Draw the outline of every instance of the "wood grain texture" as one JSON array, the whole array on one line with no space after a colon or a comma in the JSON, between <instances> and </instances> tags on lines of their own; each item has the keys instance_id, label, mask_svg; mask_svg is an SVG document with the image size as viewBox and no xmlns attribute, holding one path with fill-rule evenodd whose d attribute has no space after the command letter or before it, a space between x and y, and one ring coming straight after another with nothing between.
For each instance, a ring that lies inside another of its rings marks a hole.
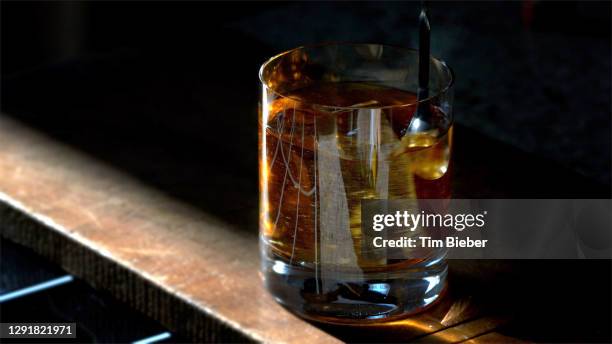
<instances>
[{"instance_id":1,"label":"wood grain texture","mask_svg":"<svg viewBox=\"0 0 612 344\"><path fill-rule=\"evenodd\" d=\"M220 220L182 203L66 146L53 141L4 116L0 116L0 216L4 237L34 248L38 252L62 265L67 271L85 279L95 287L110 290L115 296L156 319L172 330L198 341L322 342L338 342L335 338L292 315L276 303L264 290L258 275L257 241L255 236L232 228Z\"/></svg>"},{"instance_id":2,"label":"wood grain texture","mask_svg":"<svg viewBox=\"0 0 612 344\"><path fill-rule=\"evenodd\" d=\"M97 288L107 290L122 301L157 320L180 335L197 342L337 342L341 340L353 342L522 342L514 337L545 342L608 342L610 311L600 306L593 317L568 317L567 314L582 314L587 306L579 299L567 299L564 289L574 289L602 297L602 305L609 299L609 278L604 277L595 285L582 283L595 273L610 272L610 263L593 261L450 261L448 294L426 311L401 320L376 325L342 326L310 324L294 316L277 304L264 290L260 279L256 227L250 217L256 209L256 195L234 190L224 195L225 182L216 188L193 179L184 182L183 186L211 193L201 198L225 198L218 207L194 206L194 198L178 198L168 192L183 175L174 173L163 188L157 188L128 172L111 159L97 160L91 151L81 152L82 145L65 145L14 119L0 115L0 225L2 236L31 248ZM592 196L597 188L559 169L494 143L458 125L454 185L456 197L504 197L534 194L564 197L564 193ZM558 171L555 177L534 185L526 183L528 172L520 174L509 167L526 165L542 166L541 171ZM504 153L485 162L493 167L484 168L474 151L485 144ZM232 216L214 211L234 202L238 212ZM228 173L227 167L210 173L211 185ZM574 188L555 188L560 180L576 180ZM149 160L137 151L131 153L130 159ZM108 152L114 152L131 146L109 145ZM157 170L155 176L169 176L163 173L168 163ZM238 175L224 178L241 183ZM190 169L190 165L177 165L175 169ZM572 271L573 280L565 279L567 271Z\"/></svg>"},{"instance_id":3,"label":"wood grain texture","mask_svg":"<svg viewBox=\"0 0 612 344\"><path fill-rule=\"evenodd\" d=\"M6 117L0 117L0 221L3 236L30 247L96 287L107 290L131 306L158 320L170 329L199 342L263 341L268 342L335 342L339 338L350 341L387 342L422 340L463 340L476 337L490 331L496 323L481 325L484 308L459 288L462 282L452 275L450 291L441 301L426 311L405 319L381 324L353 326L312 325L292 315L277 304L264 290L258 275L257 237L254 233L237 229L223 221L152 188L113 168ZM450 265L454 271L461 271L462 278L482 272L474 265L460 266Z\"/></svg>"}]
</instances>

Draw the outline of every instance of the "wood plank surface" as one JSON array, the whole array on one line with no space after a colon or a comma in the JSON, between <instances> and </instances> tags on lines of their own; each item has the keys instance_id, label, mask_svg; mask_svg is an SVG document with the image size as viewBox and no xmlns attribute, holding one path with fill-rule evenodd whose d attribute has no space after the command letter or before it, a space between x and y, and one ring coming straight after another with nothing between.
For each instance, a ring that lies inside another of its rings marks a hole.
<instances>
[{"instance_id":1,"label":"wood plank surface","mask_svg":"<svg viewBox=\"0 0 612 344\"><path fill-rule=\"evenodd\" d=\"M32 248L98 288L109 290L118 298L159 321L170 329L196 341L318 342L352 341L385 342L423 340L428 341L451 337L458 340L473 338L490 331L496 323L481 324L485 309L459 288L461 284L456 276L449 293L441 301L426 311L402 320L380 324L349 326L310 324L285 311L263 289L258 273L257 238L255 233L242 230L165 194L104 163L84 154L6 116L1 116L0 121L0 218L3 236ZM474 271L463 271L463 275L471 275Z\"/></svg>"},{"instance_id":2,"label":"wood plank surface","mask_svg":"<svg viewBox=\"0 0 612 344\"><path fill-rule=\"evenodd\" d=\"M3 236L31 247L60 264L71 273L83 278L96 287L110 290L117 297L158 320L171 329L199 341L207 341L318 342L334 342L338 340L284 310L264 290L258 274L258 254L256 237L233 229L223 222L188 206L64 145L55 142L2 115L0 123L0 218Z\"/></svg>"},{"instance_id":3,"label":"wood plank surface","mask_svg":"<svg viewBox=\"0 0 612 344\"><path fill-rule=\"evenodd\" d=\"M30 247L97 287L111 291L115 296L159 321L170 329L196 341L241 341L250 340L268 342L333 342L341 338L346 340L387 341L437 338L436 333L478 318L483 311L471 299L453 291L429 310L406 319L382 324L349 327L318 324L320 329L294 316L275 303L263 288L258 273L257 238L255 233L242 230L150 187L115 169L14 120L4 115L0 120L0 219L3 236ZM471 339L491 328L473 326L458 332Z\"/></svg>"},{"instance_id":4,"label":"wood plank surface","mask_svg":"<svg viewBox=\"0 0 612 344\"><path fill-rule=\"evenodd\" d=\"M579 282L596 272L609 271L610 261L555 262L450 261L449 290L441 300L425 311L402 320L373 325L337 326L307 323L280 307L265 291L260 280L256 227L245 228L245 223L252 223L252 206L239 205L246 219L221 215L168 193L165 188L155 188L105 160L98 160L95 155L64 143L9 116L0 115L0 225L2 236L31 248L97 288L110 291L114 296L155 319L180 335L197 342L235 342L250 341L300 343L353 342L457 342L484 343L500 341L519 342L536 334L545 342L567 339L583 342L609 338L603 325L610 319L609 311L599 308L596 316L589 319L564 316L560 309L580 314L583 303L566 298L563 304L556 301L566 296L556 285L567 285L576 290L587 288L597 296L610 289L604 278L599 284L587 286ZM488 162L491 168L483 169L477 155L469 153L486 142L463 127L458 127L454 186L459 197L522 196L531 192L561 197L566 193L597 192L596 186L579 182L571 189L555 190L555 183L571 175L540 162L543 171L558 171L554 179L540 185L536 191L524 183L529 173L509 169L519 162L539 166L537 161L492 141L485 144L505 153ZM219 186L207 199L228 197ZM558 324L565 324L566 333L557 334ZM253 195L247 194L245 204L253 204ZM572 271L573 280L564 279L566 271ZM210 175L224 174L223 169Z\"/></svg>"}]
</instances>

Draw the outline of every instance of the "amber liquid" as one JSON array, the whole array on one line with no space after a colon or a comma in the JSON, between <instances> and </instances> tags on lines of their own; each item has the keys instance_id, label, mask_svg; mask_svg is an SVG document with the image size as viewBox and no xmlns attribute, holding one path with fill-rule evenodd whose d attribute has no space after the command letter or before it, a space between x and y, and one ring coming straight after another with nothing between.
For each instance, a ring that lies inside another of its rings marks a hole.
<instances>
[{"instance_id":1,"label":"amber liquid","mask_svg":"<svg viewBox=\"0 0 612 344\"><path fill-rule=\"evenodd\" d=\"M397 89L364 83L319 83L300 89L275 100L265 107L260 125L264 126L260 144L261 215L260 220L262 247L265 257L300 269L300 277L293 281L294 287L303 282L296 291L307 302L330 302L328 296L338 292L336 287L351 279L365 281L370 273L376 274L403 271L422 262L414 259L404 260L373 259L363 253L360 205L362 199L385 199L450 198L450 163L452 127L440 128L417 134L405 134L417 107L403 105L417 103L415 94ZM291 294L281 286L289 282L269 278L267 284L273 293ZM360 295L354 288L349 287L354 299L367 302L368 296ZM432 116L446 116L440 110L432 106Z\"/></svg>"}]
</instances>

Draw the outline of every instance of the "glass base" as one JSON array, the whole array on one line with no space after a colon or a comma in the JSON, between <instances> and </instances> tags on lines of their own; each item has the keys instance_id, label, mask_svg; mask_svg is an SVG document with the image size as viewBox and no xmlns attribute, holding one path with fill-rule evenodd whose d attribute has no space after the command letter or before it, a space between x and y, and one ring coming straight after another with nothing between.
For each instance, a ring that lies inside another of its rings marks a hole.
<instances>
[{"instance_id":1,"label":"glass base","mask_svg":"<svg viewBox=\"0 0 612 344\"><path fill-rule=\"evenodd\" d=\"M378 322L401 318L420 311L431 305L442 295L446 288L447 265L445 259L421 263L399 271L362 273L358 276L348 274L334 273L332 278L328 277L322 278L319 272L317 279L314 268L292 265L277 258L263 257L262 264L265 286L280 304L301 316L311 320L329 323L348 324Z\"/></svg>"}]
</instances>

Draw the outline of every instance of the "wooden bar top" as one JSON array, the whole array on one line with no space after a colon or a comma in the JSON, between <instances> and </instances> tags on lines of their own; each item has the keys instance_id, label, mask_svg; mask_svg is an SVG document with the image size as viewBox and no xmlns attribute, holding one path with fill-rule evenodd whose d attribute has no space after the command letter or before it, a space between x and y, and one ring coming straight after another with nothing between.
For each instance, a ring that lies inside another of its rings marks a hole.
<instances>
[{"instance_id":1,"label":"wooden bar top","mask_svg":"<svg viewBox=\"0 0 612 344\"><path fill-rule=\"evenodd\" d=\"M108 154L104 160L94 153L98 147L69 144L28 123L7 115L0 115L0 233L3 237L29 247L98 289L107 291L130 306L146 314L181 336L197 342L241 342L245 341L298 343L357 342L520 342L524 340L597 342L610 338L603 324L609 324L610 312L604 305L609 304L610 261L450 261L449 291L441 301L426 311L402 320L381 324L350 327L312 324L295 316L277 304L264 289L260 279L256 221L251 217L256 211L256 193L230 190L223 183L228 170L220 166L206 176L206 184L194 178L183 184L194 183L202 194L195 198L196 190L183 189L190 197L178 197L168 192L181 176L177 167L173 173L136 177L133 170L119 168L125 146L109 143ZM491 140L487 140L460 126L455 130L454 189L456 198L497 197L525 197L531 194L555 197L598 195L599 188L565 171ZM565 316L585 312L581 297L567 297L565 289L605 297L590 317ZM525 183L534 169L552 177L536 185ZM484 163L475 151L484 145L501 154L489 156ZM130 152L132 159L139 159L138 166L157 166L137 152ZM597 284L583 284L594 272L603 276ZM236 183L249 184L234 173L230 178ZM560 181L575 180L574 184L559 189ZM214 211L224 209L233 203L238 203L230 212ZM530 166L532 170L523 171L515 166ZM196 203L196 199L206 199L206 206ZM156 178L165 180L157 185L150 182ZM214 206L216 196L224 206ZM204 171L206 166L195 166L197 171Z\"/></svg>"},{"instance_id":2,"label":"wooden bar top","mask_svg":"<svg viewBox=\"0 0 612 344\"><path fill-rule=\"evenodd\" d=\"M38 252L59 262L65 269L98 287L111 290L116 296L159 320L171 329L188 335L198 341L249 340L267 342L315 342L319 343L338 342L336 338L289 313L276 303L265 291L258 275L258 253L256 236L237 230L215 218L148 187L100 162L38 133L5 116L0 116L0 222L4 223L2 236L35 248Z\"/></svg>"}]
</instances>

